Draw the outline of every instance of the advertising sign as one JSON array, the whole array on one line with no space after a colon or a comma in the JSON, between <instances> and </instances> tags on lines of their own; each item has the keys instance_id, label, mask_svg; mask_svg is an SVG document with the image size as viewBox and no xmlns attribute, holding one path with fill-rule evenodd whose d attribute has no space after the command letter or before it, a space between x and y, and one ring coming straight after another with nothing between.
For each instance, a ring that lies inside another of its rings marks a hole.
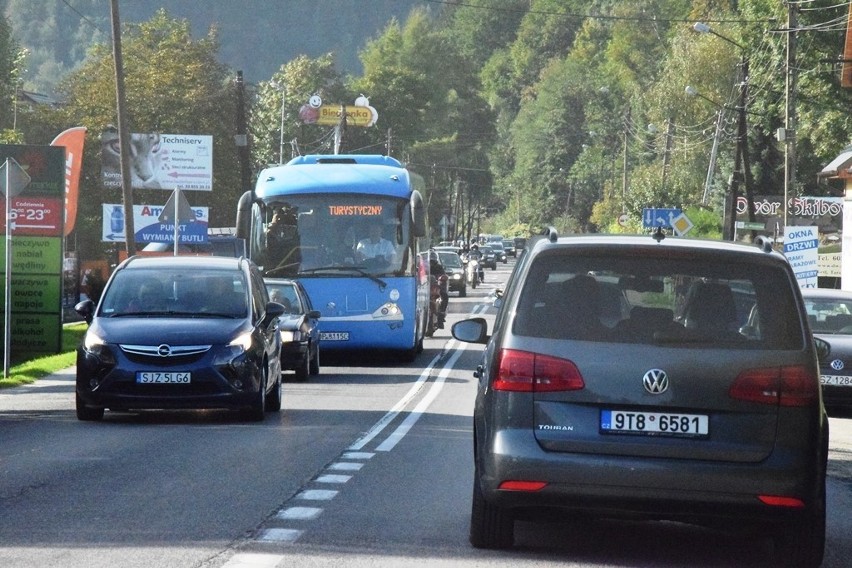
<instances>
[{"instance_id":1,"label":"advertising sign","mask_svg":"<svg viewBox=\"0 0 852 568\"><path fill-rule=\"evenodd\" d=\"M131 135L130 167L131 171L131 184L133 189L171 189L211 191L213 174L212 161L213 136L179 134L135 133ZM101 135L102 169L102 181L105 188L121 188L121 170L120 143L117 130L110 128Z\"/></svg>"},{"instance_id":2,"label":"advertising sign","mask_svg":"<svg viewBox=\"0 0 852 568\"><path fill-rule=\"evenodd\" d=\"M816 226L788 226L784 238L784 253L791 265L801 288L816 288L818 275L818 259L817 254L819 243L819 234Z\"/></svg>"},{"instance_id":3,"label":"advertising sign","mask_svg":"<svg viewBox=\"0 0 852 568\"><path fill-rule=\"evenodd\" d=\"M818 251L819 277L841 277L840 261L843 224L843 199L839 197L819 197L803 196L788 199L787 223L791 228L817 226L819 246ZM760 227L756 233L772 237L784 235L784 219L783 196L770 196L760 195L753 198L755 227ZM743 195L737 198L736 217L738 229L750 230L747 200ZM775 235L776 227L779 234Z\"/></svg>"},{"instance_id":4,"label":"advertising sign","mask_svg":"<svg viewBox=\"0 0 852 568\"><path fill-rule=\"evenodd\" d=\"M174 239L174 223L170 221L161 222L160 217L166 210L163 205L133 205L134 215L135 243L172 243ZM191 222L183 222L178 224L179 242L183 244L193 244L206 243L209 223L209 207L191 207L195 219ZM102 242L125 242L123 205L119 204L102 204L103 217L102 222Z\"/></svg>"},{"instance_id":5,"label":"advertising sign","mask_svg":"<svg viewBox=\"0 0 852 568\"><path fill-rule=\"evenodd\" d=\"M0 163L11 157L24 170L29 181L16 196L10 198L8 221L3 214L0 224L4 237L0 242L0 257L5 278L1 284L4 309L9 317L10 332L8 342L12 353L58 353L61 347L62 272L65 193L65 148L56 146L0 145Z\"/></svg>"}]
</instances>

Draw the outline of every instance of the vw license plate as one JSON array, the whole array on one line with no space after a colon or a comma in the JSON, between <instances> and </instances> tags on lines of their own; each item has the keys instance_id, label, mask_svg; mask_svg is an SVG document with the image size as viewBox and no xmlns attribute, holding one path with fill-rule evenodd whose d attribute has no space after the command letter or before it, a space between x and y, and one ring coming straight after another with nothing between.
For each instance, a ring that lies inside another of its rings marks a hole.
<instances>
[{"instance_id":1,"label":"vw license plate","mask_svg":"<svg viewBox=\"0 0 852 568\"><path fill-rule=\"evenodd\" d=\"M136 383L155 384L187 384L191 382L191 372L138 372L136 378Z\"/></svg>"},{"instance_id":2,"label":"vw license plate","mask_svg":"<svg viewBox=\"0 0 852 568\"><path fill-rule=\"evenodd\" d=\"M705 415L646 412L613 410L601 410L600 427L602 433L621 433L644 434L676 436L706 436L709 432L709 417Z\"/></svg>"},{"instance_id":3,"label":"vw license plate","mask_svg":"<svg viewBox=\"0 0 852 568\"><path fill-rule=\"evenodd\" d=\"M824 385L852 387L852 376L825 375L821 375L821 384Z\"/></svg>"}]
</instances>

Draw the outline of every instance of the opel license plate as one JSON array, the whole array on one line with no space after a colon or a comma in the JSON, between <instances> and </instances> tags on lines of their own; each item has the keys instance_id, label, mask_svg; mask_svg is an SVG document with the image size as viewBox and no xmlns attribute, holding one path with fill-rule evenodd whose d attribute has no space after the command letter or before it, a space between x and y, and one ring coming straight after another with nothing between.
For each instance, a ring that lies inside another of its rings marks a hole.
<instances>
[{"instance_id":1,"label":"opel license plate","mask_svg":"<svg viewBox=\"0 0 852 568\"><path fill-rule=\"evenodd\" d=\"M138 372L136 378L136 383L153 384L187 384L191 382L191 372Z\"/></svg>"},{"instance_id":2,"label":"opel license plate","mask_svg":"<svg viewBox=\"0 0 852 568\"><path fill-rule=\"evenodd\" d=\"M602 410L600 418L600 430L604 433L620 433L677 436L707 436L709 431L709 417L704 415L612 410Z\"/></svg>"}]
</instances>

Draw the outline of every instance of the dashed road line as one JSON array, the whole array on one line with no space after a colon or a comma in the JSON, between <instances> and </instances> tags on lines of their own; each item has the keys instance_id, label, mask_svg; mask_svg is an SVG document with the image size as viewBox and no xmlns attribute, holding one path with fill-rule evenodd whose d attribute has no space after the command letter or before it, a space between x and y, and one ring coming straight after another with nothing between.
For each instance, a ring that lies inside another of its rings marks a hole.
<instances>
[{"instance_id":1,"label":"dashed road line","mask_svg":"<svg viewBox=\"0 0 852 568\"><path fill-rule=\"evenodd\" d=\"M422 389L440 361L450 353L437 375L429 391L393 432L376 447L377 451L389 452L403 439L440 393L456 362L465 350L466 345L451 339L440 353L430 362L406 394L365 434L348 447L343 453L286 503L272 518L276 521L302 523L317 519L322 513L324 508L291 505L292 502L312 501L316 503L333 500L340 492L336 490L310 488L312 484L346 484L353 476L339 473L360 471L367 461L375 456L375 452L362 451L364 447L372 441L387 428ZM272 568L286 558L279 554L262 554L247 552L237 552L222 568ZM304 533L305 528L277 527L268 527L259 529L252 542L282 545L294 544ZM471 311L474 315L485 312L489 305L478 305Z\"/></svg>"}]
</instances>

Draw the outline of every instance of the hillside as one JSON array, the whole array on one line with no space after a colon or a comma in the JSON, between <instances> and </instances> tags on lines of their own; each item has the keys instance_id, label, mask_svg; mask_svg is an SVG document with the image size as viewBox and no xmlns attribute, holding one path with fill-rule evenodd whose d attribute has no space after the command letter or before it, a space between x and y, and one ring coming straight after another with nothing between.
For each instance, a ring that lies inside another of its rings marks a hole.
<instances>
[{"instance_id":1,"label":"hillside","mask_svg":"<svg viewBox=\"0 0 852 568\"><path fill-rule=\"evenodd\" d=\"M423 3L418 0L246 0L134 0L119 2L122 23L147 21L161 7L172 16L188 20L196 37L204 36L212 25L217 27L220 41L220 60L234 69L242 70L247 80L253 82L267 79L285 62L301 54L315 57L331 51L336 54L339 69L345 73L360 74L358 52L368 39L377 35L393 17L404 21L412 7ZM110 39L110 3L104 0L0 0L0 7L8 19L18 42L29 51L26 78L28 88L49 93L58 79L82 61L89 44Z\"/></svg>"}]
</instances>

